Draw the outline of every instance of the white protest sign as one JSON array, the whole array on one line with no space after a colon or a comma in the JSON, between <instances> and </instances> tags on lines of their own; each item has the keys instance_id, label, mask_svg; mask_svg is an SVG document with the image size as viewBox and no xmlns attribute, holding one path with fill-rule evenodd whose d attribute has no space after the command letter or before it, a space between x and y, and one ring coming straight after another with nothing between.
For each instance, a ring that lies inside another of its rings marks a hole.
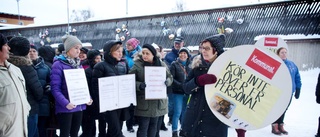
<instances>
[{"instance_id":1,"label":"white protest sign","mask_svg":"<svg viewBox=\"0 0 320 137\"><path fill-rule=\"evenodd\" d=\"M214 62L209 69L208 74L214 74L217 78L217 82L214 84L205 85L205 93L207 102L211 110L218 119L233 128L239 128L247 130L259 129L269 125L278 119L286 109L291 97L291 78L288 69L281 59L270 51L264 48L257 47L253 45L245 45L239 46L230 49L218 57Z\"/></svg>"},{"instance_id":2,"label":"white protest sign","mask_svg":"<svg viewBox=\"0 0 320 137\"><path fill-rule=\"evenodd\" d=\"M263 47L268 49L274 53L276 53L277 49L280 49L278 48L283 47L287 49L288 51L288 46L284 40L280 37L278 36L271 35L267 36L264 36L259 39L255 44L255 46L258 46Z\"/></svg>"},{"instance_id":3,"label":"white protest sign","mask_svg":"<svg viewBox=\"0 0 320 137\"><path fill-rule=\"evenodd\" d=\"M84 69L65 69L67 70L63 70L65 76L68 92L69 98L71 103L75 105L85 104L89 102L90 100L90 95L88 87L87 80L85 74Z\"/></svg>"},{"instance_id":4,"label":"white protest sign","mask_svg":"<svg viewBox=\"0 0 320 137\"><path fill-rule=\"evenodd\" d=\"M166 93L167 88L164 82L165 82L166 78L166 68L164 67L145 67L145 81L146 85L145 92L145 98L146 100L155 99L165 99L167 98L167 94Z\"/></svg>"}]
</instances>

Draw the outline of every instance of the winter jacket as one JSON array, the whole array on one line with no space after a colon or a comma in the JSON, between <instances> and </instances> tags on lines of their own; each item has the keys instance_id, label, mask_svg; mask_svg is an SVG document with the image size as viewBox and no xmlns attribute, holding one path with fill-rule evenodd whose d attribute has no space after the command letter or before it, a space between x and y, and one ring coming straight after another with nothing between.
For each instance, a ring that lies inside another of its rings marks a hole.
<instances>
[{"instance_id":1,"label":"winter jacket","mask_svg":"<svg viewBox=\"0 0 320 137\"><path fill-rule=\"evenodd\" d=\"M227 137L228 127L217 118L211 111L207 103L205 96L204 90L204 86L197 86L196 81L197 77L203 74L206 74L211 64L204 61L203 57L200 55L195 57L192 64L192 69L187 78L183 86L185 93L192 95L186 109L184 120L182 127L183 132L187 133L187 137Z\"/></svg>"},{"instance_id":2,"label":"winter jacket","mask_svg":"<svg viewBox=\"0 0 320 137\"><path fill-rule=\"evenodd\" d=\"M164 59L167 66L170 66L172 62L176 60L178 58L179 54L177 53L180 51L174 48L172 48L171 52L167 53Z\"/></svg>"},{"instance_id":3,"label":"winter jacket","mask_svg":"<svg viewBox=\"0 0 320 137\"><path fill-rule=\"evenodd\" d=\"M69 110L65 107L70 103L65 77L63 70L68 69L75 69L77 68L73 68L63 55L61 55L56 57L55 58L54 63L53 63L50 77L51 81L50 84L51 88L51 92L55 99L55 109L56 114L59 113L69 113L81 111L86 109L86 104L78 105L73 109Z\"/></svg>"},{"instance_id":4,"label":"winter jacket","mask_svg":"<svg viewBox=\"0 0 320 137\"><path fill-rule=\"evenodd\" d=\"M320 72L318 78L318 79L316 87L316 93L315 91L316 96L316 100L319 105L320 103Z\"/></svg>"},{"instance_id":5,"label":"winter jacket","mask_svg":"<svg viewBox=\"0 0 320 137\"><path fill-rule=\"evenodd\" d=\"M28 114L32 115L40 113L39 112L39 103L43 96L43 89L39 80L38 75L32 64L32 61L29 59L23 56L19 56L11 55L8 61L20 68L21 71L26 81L27 99L31 107L30 113Z\"/></svg>"},{"instance_id":6,"label":"winter jacket","mask_svg":"<svg viewBox=\"0 0 320 137\"><path fill-rule=\"evenodd\" d=\"M185 66L180 63L178 58L176 61L173 61L170 67L170 71L173 77L172 89L173 93L178 94L185 94L182 86L188 74L191 70L191 67L190 60L187 60Z\"/></svg>"},{"instance_id":7,"label":"winter jacket","mask_svg":"<svg viewBox=\"0 0 320 137\"><path fill-rule=\"evenodd\" d=\"M25 84L25 80L22 73L20 69L9 62L5 61L5 65L6 67L0 66L0 123L0 137L27 137L27 118L30 110L30 106L27 100L26 93Z\"/></svg>"},{"instance_id":8,"label":"winter jacket","mask_svg":"<svg viewBox=\"0 0 320 137\"><path fill-rule=\"evenodd\" d=\"M298 68L294 63L294 62L291 61L287 59L283 60L287 67L288 67L290 75L291 75L292 85L292 94L297 90L295 89L299 89L300 90L302 85L301 80L301 79Z\"/></svg>"},{"instance_id":9,"label":"winter jacket","mask_svg":"<svg viewBox=\"0 0 320 137\"><path fill-rule=\"evenodd\" d=\"M144 62L142 59L141 55L142 54L138 55L134 58L134 65L131 70L130 68L129 74L135 74L136 84L137 105L135 108L134 116L153 117L155 117L162 116L168 113L168 103L167 99L150 100L146 100L145 97L145 90L140 90L139 87L141 83L145 82L144 71L145 73L144 66ZM166 79L168 83L168 85L171 85L173 80L172 76L170 73L170 71L164 62L160 61L160 59L159 59L161 66L166 67ZM160 54L157 55L160 56Z\"/></svg>"},{"instance_id":10,"label":"winter jacket","mask_svg":"<svg viewBox=\"0 0 320 137\"><path fill-rule=\"evenodd\" d=\"M37 59L32 61L34 67L38 75L38 77L44 92L43 97L39 103L39 116L49 116L50 111L50 107L49 96L51 95L51 91L49 90L50 80L50 74L51 70L45 63L42 57L40 57Z\"/></svg>"},{"instance_id":11,"label":"winter jacket","mask_svg":"<svg viewBox=\"0 0 320 137\"><path fill-rule=\"evenodd\" d=\"M134 50L130 52L126 50L125 51L125 59L127 60L129 68L131 69L133 67L134 61L133 60L136 54L138 54L138 50L136 49L134 49Z\"/></svg>"}]
</instances>

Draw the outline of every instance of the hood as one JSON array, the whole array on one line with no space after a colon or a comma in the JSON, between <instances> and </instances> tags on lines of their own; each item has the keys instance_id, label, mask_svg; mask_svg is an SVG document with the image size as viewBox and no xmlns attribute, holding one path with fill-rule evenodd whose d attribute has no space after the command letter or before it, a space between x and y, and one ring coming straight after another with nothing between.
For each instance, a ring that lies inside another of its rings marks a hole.
<instances>
[{"instance_id":1,"label":"hood","mask_svg":"<svg viewBox=\"0 0 320 137\"><path fill-rule=\"evenodd\" d=\"M109 63L116 65L118 62L115 58L113 58L110 51L112 46L116 45L117 44L122 44L122 42L120 41L114 40L111 40L107 41L104 45L103 49L104 53L104 60Z\"/></svg>"}]
</instances>

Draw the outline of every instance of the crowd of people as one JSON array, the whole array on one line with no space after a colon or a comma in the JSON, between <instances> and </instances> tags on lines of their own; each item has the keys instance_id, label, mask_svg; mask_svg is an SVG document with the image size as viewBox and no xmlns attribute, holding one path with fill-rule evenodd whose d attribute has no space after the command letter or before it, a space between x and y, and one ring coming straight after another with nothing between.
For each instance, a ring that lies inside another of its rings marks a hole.
<instances>
[{"instance_id":1,"label":"crowd of people","mask_svg":"<svg viewBox=\"0 0 320 137\"><path fill-rule=\"evenodd\" d=\"M164 116L168 114L169 120L168 125L171 125L172 137L228 137L228 126L219 120L211 111L205 99L204 86L208 84L214 84L217 79L215 75L207 73L210 66L224 51L225 43L225 35L221 34L210 36L200 41L199 54L193 55L184 45L184 37L175 37L171 51L164 55L162 46L152 43L141 44L137 38L131 38L124 43L116 40L109 40L104 44L102 53L96 49L89 49L82 47L82 42L76 36L66 35L62 38L62 42L56 50L49 46L37 46L30 43L27 38L19 36L13 37L0 34L0 71L1 75L0 82L0 137L57 137L56 129L60 130L59 137L78 137L80 126L82 130L81 137L95 137L97 128L99 137L124 137L122 130L124 121L128 132L132 133L136 132L136 137L160 137L159 130L168 130L164 121ZM132 104L127 107L100 113L99 106L99 90L98 79L104 77L118 76L127 74L135 74L136 94L137 106ZM68 69L84 69L91 98L86 104L76 105L70 102L64 72ZM163 81L167 88L168 99L145 100L145 92L147 85L145 79L145 66L157 66L166 68L166 80ZM286 48L280 48L277 53L289 68L292 79L293 87L292 94L297 100L300 96L301 82L298 69L292 61L286 60ZM277 135L287 135L288 131L284 130L284 113L278 120L273 123L271 132ZM239 137L245 137L245 129L235 129ZM138 124L137 132L132 128ZM319 85L317 94L319 97ZM98 120L98 127L95 126Z\"/></svg>"}]
</instances>

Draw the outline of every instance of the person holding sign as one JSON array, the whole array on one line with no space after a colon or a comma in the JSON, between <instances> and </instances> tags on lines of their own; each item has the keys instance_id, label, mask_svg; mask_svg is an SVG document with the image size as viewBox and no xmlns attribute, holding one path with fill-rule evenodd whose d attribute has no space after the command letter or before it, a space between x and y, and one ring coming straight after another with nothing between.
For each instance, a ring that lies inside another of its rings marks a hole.
<instances>
[{"instance_id":1,"label":"person holding sign","mask_svg":"<svg viewBox=\"0 0 320 137\"><path fill-rule=\"evenodd\" d=\"M298 68L293 62L287 59L287 49L283 47L280 47L276 52L278 56L282 59L288 68L291 76L292 88L292 96L293 94L296 99L299 99L301 86L302 85L301 80L301 79ZM272 124L272 133L278 135L282 134L287 135L288 133L284 128L284 119L286 111ZM291 102L291 99L289 103L287 108L288 108Z\"/></svg>"},{"instance_id":2,"label":"person holding sign","mask_svg":"<svg viewBox=\"0 0 320 137\"><path fill-rule=\"evenodd\" d=\"M70 102L69 94L64 72L64 70L73 69L82 69L80 62L79 56L82 45L81 41L75 36L70 35L66 35L61 38L64 44L65 50L62 54L56 57L52 66L51 77L50 75L51 81L50 83L51 87L51 91L55 99L55 105L56 109L55 111L59 121L60 125L60 137L69 137L69 135L72 137L78 137L78 133L81 124L83 112L86 108L86 104L75 105ZM87 104L88 105L93 104L91 99Z\"/></svg>"},{"instance_id":3,"label":"person holding sign","mask_svg":"<svg viewBox=\"0 0 320 137\"><path fill-rule=\"evenodd\" d=\"M99 103L99 90L98 79L104 77L106 77L122 75L128 74L129 69L128 64L122 61L123 53L123 49L122 42L120 41L114 40L110 40L105 43L103 48L104 54L104 61L98 63L94 66L92 74L93 89L95 102L94 101L95 105L102 105L100 104ZM106 118L107 124L108 122L107 136L110 137L121 137L123 136L122 129L123 121L129 119L129 108L128 110L129 104L127 108L122 108L105 112Z\"/></svg>"},{"instance_id":4,"label":"person holding sign","mask_svg":"<svg viewBox=\"0 0 320 137\"><path fill-rule=\"evenodd\" d=\"M139 127L137 133L137 137L156 137L158 118L168 113L168 108L167 99L162 99L146 100L145 90L148 85L145 84L145 66L161 66L166 68L166 80L162 82L167 86L171 86L173 79L171 74L165 63L160 60L160 55L153 46L149 44L145 44L142 48L142 52L137 56L136 56L134 60L135 62L133 68L128 72L131 74L135 74L136 78L136 87L137 101L137 105L135 108L135 116L138 116L138 123Z\"/></svg>"},{"instance_id":5,"label":"person holding sign","mask_svg":"<svg viewBox=\"0 0 320 137\"><path fill-rule=\"evenodd\" d=\"M181 130L179 135L186 137L200 137L204 136L217 137L227 137L228 131L228 127L217 118L211 111L206 101L204 90L204 86L207 84L214 84L217 79L215 75L211 74L207 74L208 69L215 60L220 55L224 52L223 48L225 45L225 36L220 34L219 35L215 35L205 38L200 44L202 47L202 51L200 55L196 56L193 60L192 65L192 69L185 81L183 86L185 93L192 95L187 106Z\"/></svg>"}]
</instances>

